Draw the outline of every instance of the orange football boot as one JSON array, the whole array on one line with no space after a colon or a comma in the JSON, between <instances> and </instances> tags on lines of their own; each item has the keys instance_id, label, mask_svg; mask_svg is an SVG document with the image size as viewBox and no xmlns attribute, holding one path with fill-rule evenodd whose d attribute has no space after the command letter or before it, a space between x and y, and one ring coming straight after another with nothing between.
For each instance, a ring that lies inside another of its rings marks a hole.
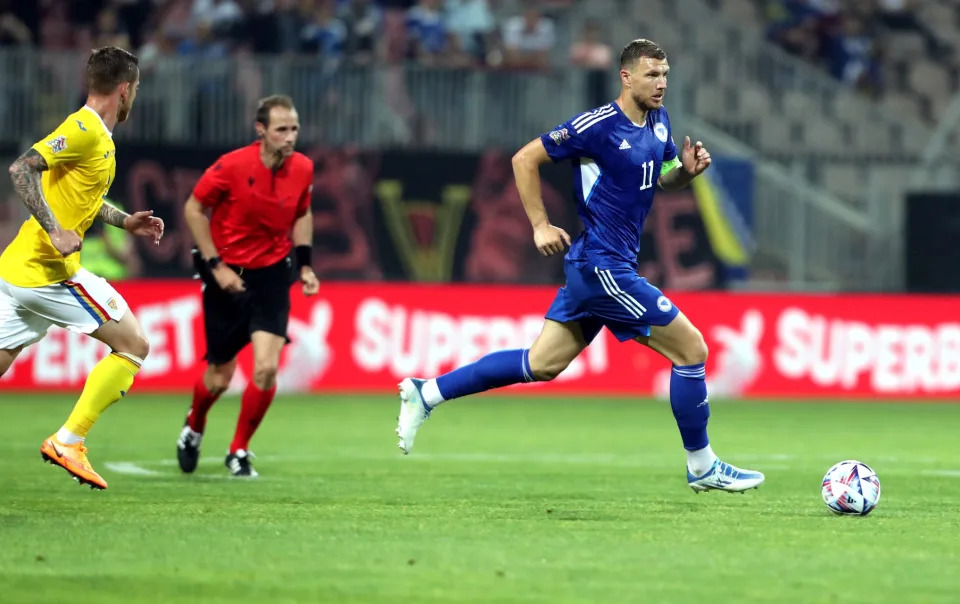
<instances>
[{"instance_id":1,"label":"orange football boot","mask_svg":"<svg viewBox=\"0 0 960 604\"><path fill-rule=\"evenodd\" d=\"M70 445L63 444L56 439L56 435L52 435L41 444L41 454L44 461L61 466L80 483L89 485L93 489L107 489L107 483L92 467L87 457L87 448L81 443Z\"/></svg>"}]
</instances>

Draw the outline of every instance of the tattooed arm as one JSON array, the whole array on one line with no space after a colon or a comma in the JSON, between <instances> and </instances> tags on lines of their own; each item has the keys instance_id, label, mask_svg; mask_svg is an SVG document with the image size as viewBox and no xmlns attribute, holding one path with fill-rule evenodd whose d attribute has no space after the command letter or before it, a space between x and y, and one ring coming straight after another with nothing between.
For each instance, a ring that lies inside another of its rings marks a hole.
<instances>
[{"instance_id":1,"label":"tattooed arm","mask_svg":"<svg viewBox=\"0 0 960 604\"><path fill-rule=\"evenodd\" d=\"M48 233L59 230L60 226L52 211L44 198L41 186L41 174L48 169L47 161L32 147L11 164L9 171L14 187L28 209L44 229Z\"/></svg>"},{"instance_id":2,"label":"tattooed arm","mask_svg":"<svg viewBox=\"0 0 960 604\"><path fill-rule=\"evenodd\" d=\"M59 253L65 257L80 250L82 246L82 239L75 231L62 229L43 195L41 184L41 173L49 168L46 161L35 149L29 149L10 165L9 171L14 187L24 204L48 235L52 244Z\"/></svg>"},{"instance_id":3,"label":"tattooed arm","mask_svg":"<svg viewBox=\"0 0 960 604\"><path fill-rule=\"evenodd\" d=\"M99 218L105 223L120 228L124 228L124 220L131 215L114 207L108 203L104 202L99 213Z\"/></svg>"}]
</instances>

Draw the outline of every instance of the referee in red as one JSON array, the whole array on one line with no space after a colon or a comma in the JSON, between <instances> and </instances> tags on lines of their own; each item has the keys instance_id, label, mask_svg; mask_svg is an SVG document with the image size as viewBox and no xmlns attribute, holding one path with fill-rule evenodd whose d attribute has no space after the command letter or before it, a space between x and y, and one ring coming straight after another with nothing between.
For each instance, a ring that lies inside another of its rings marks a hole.
<instances>
[{"instance_id":1,"label":"referee in red","mask_svg":"<svg viewBox=\"0 0 960 604\"><path fill-rule=\"evenodd\" d=\"M256 477L248 444L274 398L280 354L287 340L291 285L298 277L307 296L316 294L320 285L311 267L312 220L311 197L314 168L312 160L294 150L299 132L298 114L289 96L276 95L260 100L256 114L258 141L223 155L205 171L185 205L184 216L196 243L195 265L203 281L203 305L208 365L194 386L193 401L178 441L177 459L183 472L193 472L197 466L207 413L219 396L226 390L235 371L237 354L249 343L253 344L254 373L244 392L236 430L224 463L233 476Z\"/></svg>"}]
</instances>

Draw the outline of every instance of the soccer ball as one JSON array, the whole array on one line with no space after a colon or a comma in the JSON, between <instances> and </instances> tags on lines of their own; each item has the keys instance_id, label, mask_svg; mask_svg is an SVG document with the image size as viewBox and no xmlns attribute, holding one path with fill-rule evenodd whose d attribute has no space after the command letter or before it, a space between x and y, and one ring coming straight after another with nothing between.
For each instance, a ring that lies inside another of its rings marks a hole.
<instances>
[{"instance_id":1,"label":"soccer ball","mask_svg":"<svg viewBox=\"0 0 960 604\"><path fill-rule=\"evenodd\" d=\"M852 460L846 460L836 464L829 469L823 479L822 486L822 496L825 503L830 510L836 514L843 515L868 515L877 505L881 492L881 486L877 474L868 466L860 461Z\"/></svg>"}]
</instances>

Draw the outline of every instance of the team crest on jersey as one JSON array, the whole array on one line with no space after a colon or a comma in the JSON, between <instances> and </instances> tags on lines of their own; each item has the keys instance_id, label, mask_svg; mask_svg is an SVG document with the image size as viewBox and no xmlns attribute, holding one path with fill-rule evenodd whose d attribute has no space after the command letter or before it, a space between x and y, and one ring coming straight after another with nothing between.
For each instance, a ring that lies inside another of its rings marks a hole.
<instances>
[{"instance_id":1,"label":"team crest on jersey","mask_svg":"<svg viewBox=\"0 0 960 604\"><path fill-rule=\"evenodd\" d=\"M657 305L658 309L662 312L669 312L672 308L672 304L670 300L664 296L660 296L657 301Z\"/></svg>"},{"instance_id":2,"label":"team crest on jersey","mask_svg":"<svg viewBox=\"0 0 960 604\"><path fill-rule=\"evenodd\" d=\"M657 122L654 127L654 132L656 136L662 143L666 143L668 136L668 132L666 126L661 122Z\"/></svg>"},{"instance_id":3,"label":"team crest on jersey","mask_svg":"<svg viewBox=\"0 0 960 604\"><path fill-rule=\"evenodd\" d=\"M569 134L566 128L555 130L549 133L549 137L553 140L555 144L560 145L561 143L569 138Z\"/></svg>"},{"instance_id":4,"label":"team crest on jersey","mask_svg":"<svg viewBox=\"0 0 960 604\"><path fill-rule=\"evenodd\" d=\"M67 147L66 140L65 136L61 135L53 139L46 142L46 143L50 148L52 153L56 154L66 149Z\"/></svg>"},{"instance_id":5,"label":"team crest on jersey","mask_svg":"<svg viewBox=\"0 0 960 604\"><path fill-rule=\"evenodd\" d=\"M117 309L118 311L118 305L115 299L110 297L107 301L107 305L112 309L116 311Z\"/></svg>"}]
</instances>

